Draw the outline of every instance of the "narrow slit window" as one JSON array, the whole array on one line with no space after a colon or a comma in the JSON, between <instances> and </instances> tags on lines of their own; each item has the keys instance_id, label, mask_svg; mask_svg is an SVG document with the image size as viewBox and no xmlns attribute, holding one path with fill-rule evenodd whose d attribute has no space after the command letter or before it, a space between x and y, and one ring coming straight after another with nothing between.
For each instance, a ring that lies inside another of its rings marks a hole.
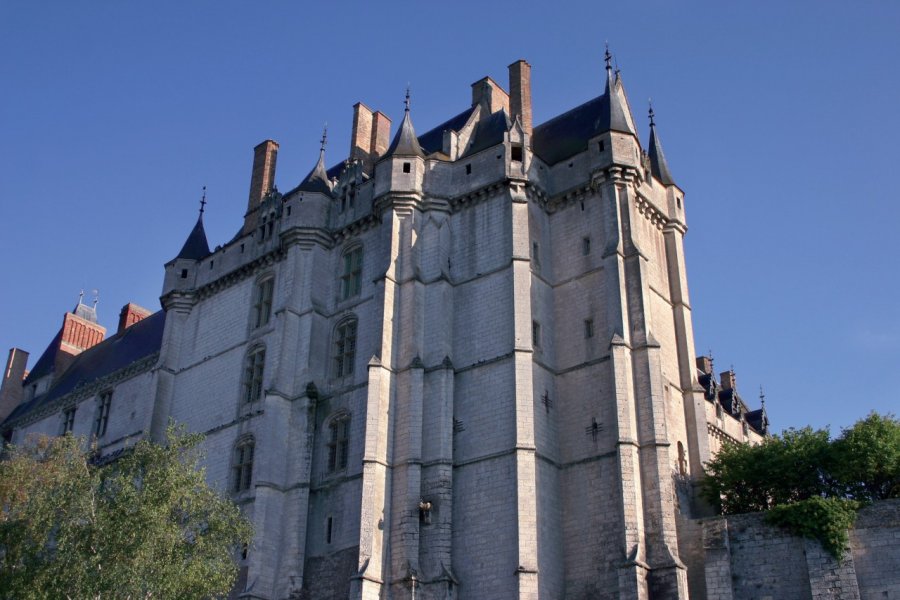
<instances>
[{"instance_id":1,"label":"narrow slit window","mask_svg":"<svg viewBox=\"0 0 900 600\"><path fill-rule=\"evenodd\" d=\"M591 248L591 241L590 237L584 237L582 240L582 254L586 256L590 254Z\"/></svg>"},{"instance_id":2,"label":"narrow slit window","mask_svg":"<svg viewBox=\"0 0 900 600\"><path fill-rule=\"evenodd\" d=\"M326 523L326 544L332 544L333 522L333 517L328 516Z\"/></svg>"},{"instance_id":3,"label":"narrow slit window","mask_svg":"<svg viewBox=\"0 0 900 600\"><path fill-rule=\"evenodd\" d=\"M470 164L466 164L465 169L466 174L469 175L472 173L472 165Z\"/></svg>"},{"instance_id":4,"label":"narrow slit window","mask_svg":"<svg viewBox=\"0 0 900 600\"><path fill-rule=\"evenodd\" d=\"M584 322L584 332L585 338L592 338L594 335L594 324L593 319L586 319Z\"/></svg>"},{"instance_id":5,"label":"narrow slit window","mask_svg":"<svg viewBox=\"0 0 900 600\"><path fill-rule=\"evenodd\" d=\"M541 347L541 327L539 322L533 320L532 325L532 343L534 347Z\"/></svg>"}]
</instances>

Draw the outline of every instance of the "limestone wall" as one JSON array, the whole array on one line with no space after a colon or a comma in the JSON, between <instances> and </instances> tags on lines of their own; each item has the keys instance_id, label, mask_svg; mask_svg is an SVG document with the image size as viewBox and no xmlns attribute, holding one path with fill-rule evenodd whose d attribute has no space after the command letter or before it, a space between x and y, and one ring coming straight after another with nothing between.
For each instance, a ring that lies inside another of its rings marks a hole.
<instances>
[{"instance_id":1,"label":"limestone wall","mask_svg":"<svg viewBox=\"0 0 900 600\"><path fill-rule=\"evenodd\" d=\"M765 524L761 513L701 520L705 581L693 582L691 597L705 597L709 600L775 600L783 598L809 599L881 599L900 598L900 499L877 503L862 510L850 534L850 551L840 562L828 554L817 541L791 535L784 530Z\"/></svg>"}]
</instances>

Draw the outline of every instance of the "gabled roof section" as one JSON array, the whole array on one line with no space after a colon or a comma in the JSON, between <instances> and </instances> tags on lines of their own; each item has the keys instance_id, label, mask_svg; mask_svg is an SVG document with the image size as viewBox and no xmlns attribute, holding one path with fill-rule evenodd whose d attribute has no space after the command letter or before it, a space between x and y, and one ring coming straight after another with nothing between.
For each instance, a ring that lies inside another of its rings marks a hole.
<instances>
[{"instance_id":1,"label":"gabled roof section","mask_svg":"<svg viewBox=\"0 0 900 600\"><path fill-rule=\"evenodd\" d=\"M154 314L138 322L121 332L86 350L75 357L70 365L46 393L16 407L7 420L15 419L40 408L80 387L87 385L152 355L160 350L165 319L165 311L159 311ZM45 359L43 355L38 363Z\"/></svg>"},{"instance_id":2,"label":"gabled roof section","mask_svg":"<svg viewBox=\"0 0 900 600\"><path fill-rule=\"evenodd\" d=\"M468 108L457 115L435 127L418 138L418 142L425 153L430 154L443 151L443 135L445 131L451 130L457 132L465 126L474 110L474 106Z\"/></svg>"},{"instance_id":3,"label":"gabled roof section","mask_svg":"<svg viewBox=\"0 0 900 600\"><path fill-rule=\"evenodd\" d=\"M651 106L649 113L650 119L650 125L649 156L652 175L665 185L674 185L675 183L670 171L658 136L655 129L654 113Z\"/></svg>"},{"instance_id":4,"label":"gabled roof section","mask_svg":"<svg viewBox=\"0 0 900 600\"><path fill-rule=\"evenodd\" d=\"M415 131L410 118L409 99L409 93L407 90L406 102L406 106L403 120L397 133L386 153L384 157L397 156L413 156L424 157L424 153L415 134Z\"/></svg>"},{"instance_id":5,"label":"gabled roof section","mask_svg":"<svg viewBox=\"0 0 900 600\"><path fill-rule=\"evenodd\" d=\"M181 250L175 259L198 260L203 259L211 254L204 227L201 213L196 223Z\"/></svg>"},{"instance_id":6,"label":"gabled roof section","mask_svg":"<svg viewBox=\"0 0 900 600\"><path fill-rule=\"evenodd\" d=\"M503 142L505 134L511 125L510 120L506 112L502 109L481 118L476 126L473 138L473 142L461 157L472 155L486 149L499 144Z\"/></svg>"}]
</instances>

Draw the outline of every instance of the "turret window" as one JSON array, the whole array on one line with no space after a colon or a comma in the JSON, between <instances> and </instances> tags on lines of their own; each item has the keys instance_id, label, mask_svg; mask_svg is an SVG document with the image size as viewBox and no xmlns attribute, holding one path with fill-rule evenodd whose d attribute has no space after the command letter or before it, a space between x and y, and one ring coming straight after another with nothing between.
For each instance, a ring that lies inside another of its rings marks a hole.
<instances>
[{"instance_id":1,"label":"turret window","mask_svg":"<svg viewBox=\"0 0 900 600\"><path fill-rule=\"evenodd\" d=\"M360 293L362 277L362 261L363 253L361 247L356 247L344 252L342 259L341 292L341 299L345 300Z\"/></svg>"},{"instance_id":2,"label":"turret window","mask_svg":"<svg viewBox=\"0 0 900 600\"><path fill-rule=\"evenodd\" d=\"M356 319L350 319L340 324L335 331L335 339L334 372L336 377L344 377L352 374L354 370L355 355L357 336L357 323Z\"/></svg>"},{"instance_id":3,"label":"turret window","mask_svg":"<svg viewBox=\"0 0 900 600\"><path fill-rule=\"evenodd\" d=\"M407 162L403 162L403 173L410 173L411 171L411 163Z\"/></svg>"},{"instance_id":4,"label":"turret window","mask_svg":"<svg viewBox=\"0 0 900 600\"><path fill-rule=\"evenodd\" d=\"M511 148L511 161L516 162L522 162L523 158L523 147L520 145L513 145Z\"/></svg>"},{"instance_id":5,"label":"turret window","mask_svg":"<svg viewBox=\"0 0 900 600\"><path fill-rule=\"evenodd\" d=\"M268 324L270 320L273 300L274 286L274 277L269 277L258 283L255 289L254 296L254 327L257 328Z\"/></svg>"},{"instance_id":6,"label":"turret window","mask_svg":"<svg viewBox=\"0 0 900 600\"><path fill-rule=\"evenodd\" d=\"M261 399L263 392L263 379L265 359L265 347L257 347L248 354L245 361L243 392L243 404L249 404L255 402Z\"/></svg>"},{"instance_id":7,"label":"turret window","mask_svg":"<svg viewBox=\"0 0 900 600\"><path fill-rule=\"evenodd\" d=\"M255 442L253 437L247 437L240 441L235 448L234 452L232 472L232 488L233 492L240 492L250 489L252 478L253 465L255 449Z\"/></svg>"}]
</instances>

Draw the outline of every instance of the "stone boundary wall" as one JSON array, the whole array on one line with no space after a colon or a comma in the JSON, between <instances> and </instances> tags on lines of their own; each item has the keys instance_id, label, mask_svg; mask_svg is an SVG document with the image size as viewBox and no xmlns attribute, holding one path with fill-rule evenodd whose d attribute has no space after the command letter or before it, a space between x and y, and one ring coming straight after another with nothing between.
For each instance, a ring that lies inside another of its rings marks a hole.
<instances>
[{"instance_id":1,"label":"stone boundary wall","mask_svg":"<svg viewBox=\"0 0 900 600\"><path fill-rule=\"evenodd\" d=\"M900 499L876 503L861 510L850 534L851 551L839 562L826 552L817 541L791 535L784 530L764 524L763 513L739 515L700 520L705 567L706 599L711 600L776 600L783 599L900 600Z\"/></svg>"}]
</instances>

